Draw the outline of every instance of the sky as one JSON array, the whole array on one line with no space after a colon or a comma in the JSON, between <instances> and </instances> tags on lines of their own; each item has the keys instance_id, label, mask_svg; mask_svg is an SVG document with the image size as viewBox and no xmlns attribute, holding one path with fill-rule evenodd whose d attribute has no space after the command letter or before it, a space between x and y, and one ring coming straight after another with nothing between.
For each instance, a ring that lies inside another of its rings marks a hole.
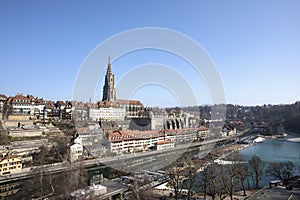
<instances>
[{"instance_id":1,"label":"sky","mask_svg":"<svg viewBox=\"0 0 300 200\"><path fill-rule=\"evenodd\" d=\"M0 93L10 96L17 93L30 94L49 100L72 100L75 83L83 63L97 46L113 36L127 30L146 27L156 27L174 30L189 37L199 44L211 58L221 78L227 103L246 105L279 104L293 103L299 100L300 70L300 0L275 0L213 1L197 0L186 1L180 0L122 1L118 0L104 1L62 1L0 0L0 64L1 68ZM191 88L196 98L196 102L182 103L176 92L168 86L155 82L148 82L130 92L129 99L139 99L147 106L158 106L163 107L192 104L213 104L210 91L204 76L195 72L191 64L177 55L155 49L145 49L130 52L117 58L112 58L112 66L116 84L117 98L126 98L118 86L131 71L145 64L154 63L166 66L171 72L175 72L185 80ZM93 102L101 99L104 79L102 73L95 88L95 92L90 95ZM136 77L148 77L145 73L139 72ZM176 80L164 75L171 82ZM135 78L129 80L134 82ZM179 81L178 86L182 85Z\"/></svg>"}]
</instances>

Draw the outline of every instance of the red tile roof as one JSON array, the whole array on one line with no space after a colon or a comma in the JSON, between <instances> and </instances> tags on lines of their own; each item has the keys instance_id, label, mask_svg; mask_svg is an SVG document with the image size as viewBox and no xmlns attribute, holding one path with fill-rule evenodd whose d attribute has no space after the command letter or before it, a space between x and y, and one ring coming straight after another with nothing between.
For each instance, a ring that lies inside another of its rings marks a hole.
<instances>
[{"instance_id":1,"label":"red tile roof","mask_svg":"<svg viewBox=\"0 0 300 200\"><path fill-rule=\"evenodd\" d=\"M1 162L6 159L20 158L19 157L18 155L7 155L9 156L1 157L0 158L0 162Z\"/></svg>"},{"instance_id":2,"label":"red tile roof","mask_svg":"<svg viewBox=\"0 0 300 200\"><path fill-rule=\"evenodd\" d=\"M205 131L210 130L208 128L204 126L201 126L197 129L200 131Z\"/></svg>"},{"instance_id":3,"label":"red tile roof","mask_svg":"<svg viewBox=\"0 0 300 200\"><path fill-rule=\"evenodd\" d=\"M17 95L9 97L7 100L8 103L20 103L25 104L23 103L27 104L25 103L29 104L31 103L31 99L28 97L21 94L17 94ZM25 100L29 102L24 102ZM19 101L24 101L22 102L17 102Z\"/></svg>"},{"instance_id":4,"label":"red tile roof","mask_svg":"<svg viewBox=\"0 0 300 200\"><path fill-rule=\"evenodd\" d=\"M78 134L81 134L90 133L91 131L89 127L79 127L81 128L76 128Z\"/></svg>"},{"instance_id":5,"label":"red tile roof","mask_svg":"<svg viewBox=\"0 0 300 200\"><path fill-rule=\"evenodd\" d=\"M45 100L42 99L44 98L36 98L32 101L34 101L36 105L37 104L43 105L47 103L47 101Z\"/></svg>"},{"instance_id":6,"label":"red tile roof","mask_svg":"<svg viewBox=\"0 0 300 200\"><path fill-rule=\"evenodd\" d=\"M4 94L0 94L0 99L7 99L7 98Z\"/></svg>"},{"instance_id":7,"label":"red tile roof","mask_svg":"<svg viewBox=\"0 0 300 200\"><path fill-rule=\"evenodd\" d=\"M61 101L57 101L57 104L60 106L66 106L67 104L65 102Z\"/></svg>"},{"instance_id":8,"label":"red tile roof","mask_svg":"<svg viewBox=\"0 0 300 200\"><path fill-rule=\"evenodd\" d=\"M163 141L159 141L155 144L160 145L167 144L173 142L170 140L165 140Z\"/></svg>"},{"instance_id":9,"label":"red tile roof","mask_svg":"<svg viewBox=\"0 0 300 200\"><path fill-rule=\"evenodd\" d=\"M76 108L80 108L83 109L87 108L88 104L83 102L72 101L68 101L68 104Z\"/></svg>"},{"instance_id":10,"label":"red tile roof","mask_svg":"<svg viewBox=\"0 0 300 200\"><path fill-rule=\"evenodd\" d=\"M138 100L124 100L118 99L117 101L116 99L116 103L122 104L137 105L143 106L143 104Z\"/></svg>"},{"instance_id":11,"label":"red tile roof","mask_svg":"<svg viewBox=\"0 0 300 200\"><path fill-rule=\"evenodd\" d=\"M117 102L105 101L100 101L99 103L98 101L98 106L101 107L118 107L119 105L115 103Z\"/></svg>"},{"instance_id":12,"label":"red tile roof","mask_svg":"<svg viewBox=\"0 0 300 200\"><path fill-rule=\"evenodd\" d=\"M109 137L109 141L113 142L125 140L141 139L155 137L164 136L165 133L170 134L174 134L172 135L179 134L183 134L187 131L196 131L200 130L201 131L205 131L209 128L202 126L198 128L191 128L179 129L173 130L175 129L159 130L140 131L136 130L119 130L109 134L108 139Z\"/></svg>"},{"instance_id":13,"label":"red tile roof","mask_svg":"<svg viewBox=\"0 0 300 200\"><path fill-rule=\"evenodd\" d=\"M90 103L86 105L88 106L86 107L95 109L99 108L99 105L97 103Z\"/></svg>"},{"instance_id":14,"label":"red tile roof","mask_svg":"<svg viewBox=\"0 0 300 200\"><path fill-rule=\"evenodd\" d=\"M127 140L138 139L149 138L154 137L163 136L163 134L156 130L147 131L129 130L119 130L115 132L109 134L109 137L108 137L110 141L118 141Z\"/></svg>"}]
</instances>

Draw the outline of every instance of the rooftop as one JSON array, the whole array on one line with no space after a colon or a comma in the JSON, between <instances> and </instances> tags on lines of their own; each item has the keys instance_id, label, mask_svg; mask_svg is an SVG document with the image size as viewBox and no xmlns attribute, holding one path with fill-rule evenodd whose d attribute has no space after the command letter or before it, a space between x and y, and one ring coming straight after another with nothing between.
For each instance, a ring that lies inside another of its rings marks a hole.
<instances>
[{"instance_id":1,"label":"rooftop","mask_svg":"<svg viewBox=\"0 0 300 200\"><path fill-rule=\"evenodd\" d=\"M20 157L17 155L7 155L9 156L0 157L0 162L6 159L11 159Z\"/></svg>"},{"instance_id":2,"label":"rooftop","mask_svg":"<svg viewBox=\"0 0 300 200\"><path fill-rule=\"evenodd\" d=\"M161 145L171 143L173 141L169 140L165 140L163 141L159 141L158 140L157 145Z\"/></svg>"}]
</instances>

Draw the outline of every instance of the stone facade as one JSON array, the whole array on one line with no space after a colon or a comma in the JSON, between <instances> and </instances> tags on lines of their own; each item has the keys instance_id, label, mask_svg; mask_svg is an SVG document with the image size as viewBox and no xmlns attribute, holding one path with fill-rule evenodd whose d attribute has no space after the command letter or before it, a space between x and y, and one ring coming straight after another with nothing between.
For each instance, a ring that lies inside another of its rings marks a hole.
<instances>
[{"instance_id":1,"label":"stone facade","mask_svg":"<svg viewBox=\"0 0 300 200\"><path fill-rule=\"evenodd\" d=\"M110 60L110 57L108 61L108 66L105 78L105 83L103 89L103 96L102 101L115 101L116 99L116 93L114 83L114 74L112 72Z\"/></svg>"}]
</instances>

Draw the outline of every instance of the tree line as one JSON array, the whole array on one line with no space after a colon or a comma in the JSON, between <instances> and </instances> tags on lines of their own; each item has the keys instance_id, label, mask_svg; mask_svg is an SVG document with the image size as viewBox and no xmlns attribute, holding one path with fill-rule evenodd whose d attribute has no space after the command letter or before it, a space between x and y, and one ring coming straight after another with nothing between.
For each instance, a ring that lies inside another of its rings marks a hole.
<instances>
[{"instance_id":1,"label":"tree line","mask_svg":"<svg viewBox=\"0 0 300 200\"><path fill-rule=\"evenodd\" d=\"M242 195L246 196L247 190L259 189L261 180L266 176L269 176L281 180L284 186L286 185L289 179L293 176L294 170L294 165L291 161L285 162L272 162L267 164L267 167L259 156L254 155L248 162L243 161L240 155L237 154L232 157L232 163L230 164L223 165L216 163L211 159L203 160L197 163L190 160L186 161L183 167L172 166L167 172L168 176L168 182L171 187L175 199L179 199L184 188L188 191L186 195L186 199L192 199L193 195L193 188L200 187L200 190L206 200L208 195L213 199L222 199L228 196L232 200L234 195L241 190ZM199 170L202 166L203 171L199 173Z\"/></svg>"}]
</instances>

